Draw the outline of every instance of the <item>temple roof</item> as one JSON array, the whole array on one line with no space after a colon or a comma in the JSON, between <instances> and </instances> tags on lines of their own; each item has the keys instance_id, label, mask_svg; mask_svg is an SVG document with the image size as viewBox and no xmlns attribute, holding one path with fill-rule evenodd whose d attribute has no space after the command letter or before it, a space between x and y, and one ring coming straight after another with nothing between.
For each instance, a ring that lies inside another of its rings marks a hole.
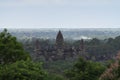
<instances>
[{"instance_id":1,"label":"temple roof","mask_svg":"<svg viewBox=\"0 0 120 80\"><path fill-rule=\"evenodd\" d=\"M57 46L62 46L64 42L64 39L62 34L60 30L59 31L56 38L56 42Z\"/></svg>"}]
</instances>

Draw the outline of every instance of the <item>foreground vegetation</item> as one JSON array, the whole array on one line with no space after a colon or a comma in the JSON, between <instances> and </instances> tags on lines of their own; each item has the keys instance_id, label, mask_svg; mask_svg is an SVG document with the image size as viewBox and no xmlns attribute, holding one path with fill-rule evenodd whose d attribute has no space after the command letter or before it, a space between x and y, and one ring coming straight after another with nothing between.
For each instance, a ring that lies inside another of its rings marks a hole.
<instances>
[{"instance_id":1,"label":"foreground vegetation","mask_svg":"<svg viewBox=\"0 0 120 80\"><path fill-rule=\"evenodd\" d=\"M0 33L0 80L119 80L120 78L120 56L118 53L116 60L109 64L112 64L110 65L106 65L102 63L98 62L89 61L84 59L85 58L80 58L76 61L70 62L63 61L49 62L44 63L40 61L41 62L37 62L33 61L29 54L24 49L21 43L17 41L18 40L14 37L9 33L8 33L6 29L4 31ZM112 41L111 44L112 45L113 40L110 41ZM94 44L95 45L99 44L97 43L98 44ZM92 44L88 44L91 45L93 45ZM116 48L119 49L119 47ZM49 64L50 67L48 67ZM114 44L113 46L115 46ZM45 64L47 63L47 65Z\"/></svg>"}]
</instances>

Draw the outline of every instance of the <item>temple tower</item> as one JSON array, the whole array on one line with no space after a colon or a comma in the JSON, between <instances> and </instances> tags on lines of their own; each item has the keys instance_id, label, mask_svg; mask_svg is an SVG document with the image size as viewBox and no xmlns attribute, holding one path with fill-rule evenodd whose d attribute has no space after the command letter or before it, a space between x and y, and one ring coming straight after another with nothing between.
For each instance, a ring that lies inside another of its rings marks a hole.
<instances>
[{"instance_id":1,"label":"temple tower","mask_svg":"<svg viewBox=\"0 0 120 80\"><path fill-rule=\"evenodd\" d=\"M84 47L84 40L82 38L80 44L80 48L83 52L85 48Z\"/></svg>"},{"instance_id":2,"label":"temple tower","mask_svg":"<svg viewBox=\"0 0 120 80\"><path fill-rule=\"evenodd\" d=\"M35 41L35 47L36 49L40 49L40 43L38 39Z\"/></svg>"},{"instance_id":3,"label":"temple tower","mask_svg":"<svg viewBox=\"0 0 120 80\"><path fill-rule=\"evenodd\" d=\"M88 58L88 54L86 53L85 48L84 40L82 39L81 38L80 48L81 52L80 50L80 54L83 58L87 59Z\"/></svg>"},{"instance_id":4,"label":"temple tower","mask_svg":"<svg viewBox=\"0 0 120 80\"><path fill-rule=\"evenodd\" d=\"M38 60L40 55L41 55L40 48L40 43L38 39L37 38L34 44L34 53L36 53L31 56L33 56L33 60Z\"/></svg>"},{"instance_id":5,"label":"temple tower","mask_svg":"<svg viewBox=\"0 0 120 80\"><path fill-rule=\"evenodd\" d=\"M35 50L34 50L36 54L40 54L40 43L38 39L35 41Z\"/></svg>"},{"instance_id":6,"label":"temple tower","mask_svg":"<svg viewBox=\"0 0 120 80\"><path fill-rule=\"evenodd\" d=\"M59 48L63 48L64 43L64 39L62 34L60 30L59 31L56 37L56 47Z\"/></svg>"}]
</instances>

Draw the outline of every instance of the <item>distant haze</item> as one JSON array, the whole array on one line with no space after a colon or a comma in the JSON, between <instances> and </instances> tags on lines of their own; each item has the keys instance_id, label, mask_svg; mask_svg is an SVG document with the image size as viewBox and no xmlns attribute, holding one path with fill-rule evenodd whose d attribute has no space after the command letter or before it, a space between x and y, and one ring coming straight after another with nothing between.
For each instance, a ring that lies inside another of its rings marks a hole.
<instances>
[{"instance_id":1,"label":"distant haze","mask_svg":"<svg viewBox=\"0 0 120 80\"><path fill-rule=\"evenodd\" d=\"M104 40L103 39L111 38L115 38L116 36L120 36L120 28L88 28L72 29L67 29L63 28L65 29L51 28L51 29L49 28L45 29L41 28L39 29L8 29L8 30L12 35L17 37L17 39L30 39L30 40L34 38L47 39L54 39L55 41L56 37L56 36L59 30L61 30L62 33L65 40L76 40L87 39L87 40L89 39L96 38ZM0 29L0 33L2 30L4 29Z\"/></svg>"},{"instance_id":2,"label":"distant haze","mask_svg":"<svg viewBox=\"0 0 120 80\"><path fill-rule=\"evenodd\" d=\"M0 28L120 28L120 0L0 0Z\"/></svg>"}]
</instances>

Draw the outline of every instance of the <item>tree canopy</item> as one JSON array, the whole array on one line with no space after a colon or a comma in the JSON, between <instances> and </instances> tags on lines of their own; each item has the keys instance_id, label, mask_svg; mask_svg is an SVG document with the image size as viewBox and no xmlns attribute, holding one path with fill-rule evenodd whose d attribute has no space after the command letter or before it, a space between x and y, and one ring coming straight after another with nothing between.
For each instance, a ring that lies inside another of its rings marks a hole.
<instances>
[{"instance_id":1,"label":"tree canopy","mask_svg":"<svg viewBox=\"0 0 120 80\"><path fill-rule=\"evenodd\" d=\"M120 51L117 55L115 60L114 63L111 64L100 77L99 80L120 80Z\"/></svg>"},{"instance_id":2,"label":"tree canopy","mask_svg":"<svg viewBox=\"0 0 120 80\"><path fill-rule=\"evenodd\" d=\"M46 76L47 76L46 72L42 69L42 67L41 63L36 63L29 60L30 61L26 61L20 60L22 61L18 61L16 62L11 64L7 64L2 66L0 66L0 80L45 80Z\"/></svg>"},{"instance_id":3,"label":"tree canopy","mask_svg":"<svg viewBox=\"0 0 120 80\"><path fill-rule=\"evenodd\" d=\"M97 63L93 62L84 60L86 59L80 58L77 63L73 66L73 68L65 72L66 77L67 77L71 80L98 80L99 77L105 69L105 67L99 63L95 62Z\"/></svg>"},{"instance_id":4,"label":"tree canopy","mask_svg":"<svg viewBox=\"0 0 120 80\"><path fill-rule=\"evenodd\" d=\"M15 62L19 60L25 60L30 59L30 57L28 53L24 50L21 43L17 41L16 37L13 37L9 32L8 34L7 29L3 29L5 30L1 32L0 35L0 64L5 64Z\"/></svg>"}]
</instances>

